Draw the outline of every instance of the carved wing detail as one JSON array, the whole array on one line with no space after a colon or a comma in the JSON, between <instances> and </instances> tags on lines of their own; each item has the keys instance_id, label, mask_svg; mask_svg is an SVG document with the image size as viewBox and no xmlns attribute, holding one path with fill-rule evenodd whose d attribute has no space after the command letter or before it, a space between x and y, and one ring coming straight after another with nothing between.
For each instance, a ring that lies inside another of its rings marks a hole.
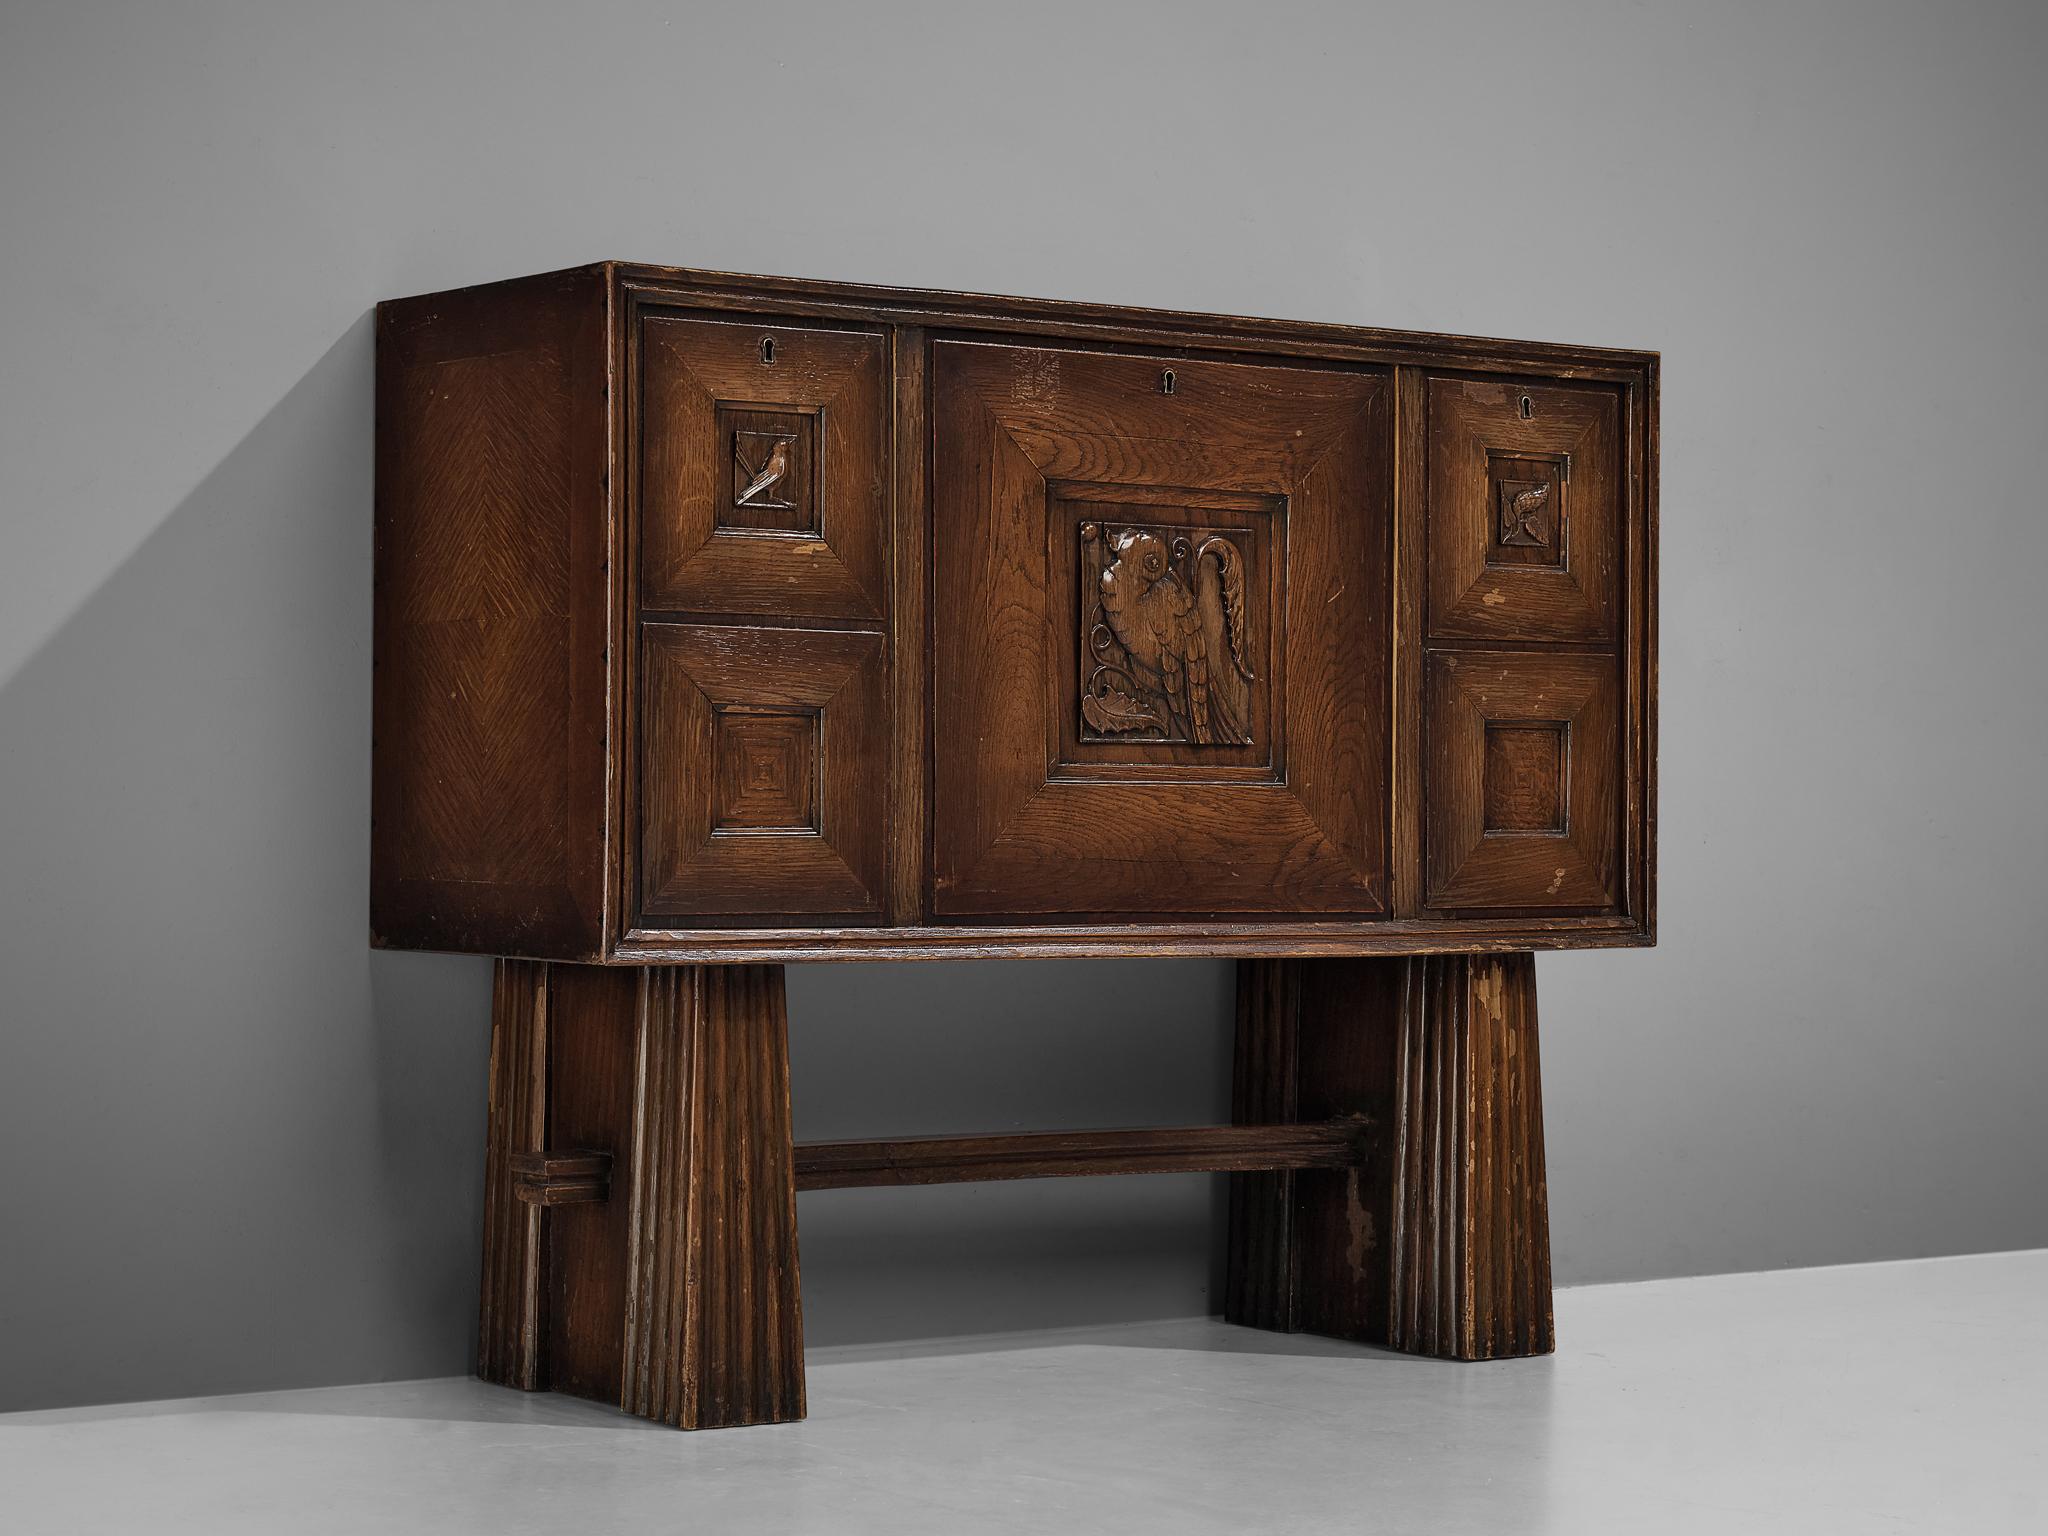
<instances>
[{"instance_id":1,"label":"carved wing detail","mask_svg":"<svg viewBox=\"0 0 2048 1536\"><path fill-rule=\"evenodd\" d=\"M1246 659L1245 598L1241 555L1235 543L1220 537L1212 536L1203 542L1197 555L1203 559L1214 557L1217 563L1222 589L1222 599L1231 656L1238 672L1247 681L1256 681L1256 676Z\"/></svg>"},{"instance_id":2,"label":"carved wing detail","mask_svg":"<svg viewBox=\"0 0 2048 1536\"><path fill-rule=\"evenodd\" d=\"M1253 676L1248 660L1242 553L1230 539L1212 533L1192 549L1189 537L1165 529L1127 528L1114 532L1091 523L1082 527L1083 544L1101 550L1099 573L1090 612L1097 616L1087 634L1086 676L1080 705L1084 724L1097 733L1130 735L1141 731L1198 745L1250 742L1247 684ZM1212 557L1219 573L1212 581L1203 570ZM1220 668L1216 659L1228 653L1231 665Z\"/></svg>"}]
</instances>

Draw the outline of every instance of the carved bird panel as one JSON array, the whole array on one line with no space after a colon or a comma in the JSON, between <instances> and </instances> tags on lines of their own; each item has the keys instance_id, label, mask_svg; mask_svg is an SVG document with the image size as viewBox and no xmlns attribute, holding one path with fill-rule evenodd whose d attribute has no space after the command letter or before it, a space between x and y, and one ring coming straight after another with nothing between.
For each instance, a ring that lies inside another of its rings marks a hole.
<instances>
[{"instance_id":1,"label":"carved bird panel","mask_svg":"<svg viewBox=\"0 0 2048 1536\"><path fill-rule=\"evenodd\" d=\"M1251 742L1250 684L1255 680L1246 633L1245 557L1235 541L1219 533L1155 527L1106 528L1090 522L1081 532L1094 557L1083 562L1084 576L1096 572L1084 639L1085 676L1081 696L1084 736L1211 745Z\"/></svg>"}]
</instances>

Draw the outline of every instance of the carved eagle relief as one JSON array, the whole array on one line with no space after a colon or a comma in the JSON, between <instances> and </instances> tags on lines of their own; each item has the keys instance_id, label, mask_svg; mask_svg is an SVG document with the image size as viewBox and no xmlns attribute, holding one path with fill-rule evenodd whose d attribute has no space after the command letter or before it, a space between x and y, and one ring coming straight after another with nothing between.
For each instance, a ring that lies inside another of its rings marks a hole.
<instances>
[{"instance_id":1,"label":"carved eagle relief","mask_svg":"<svg viewBox=\"0 0 2048 1536\"><path fill-rule=\"evenodd\" d=\"M1089 523L1081 529L1085 544L1099 544L1094 613L1088 628L1081 710L1085 726L1099 735L1200 744L1243 744L1252 741L1249 684L1256 679L1247 657L1244 558L1234 541L1215 533L1193 540L1185 534L1142 528L1107 530Z\"/></svg>"}]
</instances>

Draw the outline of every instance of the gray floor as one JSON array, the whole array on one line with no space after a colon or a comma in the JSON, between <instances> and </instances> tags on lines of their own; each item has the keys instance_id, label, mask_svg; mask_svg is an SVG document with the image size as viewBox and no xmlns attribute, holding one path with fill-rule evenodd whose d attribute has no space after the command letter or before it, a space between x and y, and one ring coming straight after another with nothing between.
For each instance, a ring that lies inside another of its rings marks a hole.
<instances>
[{"instance_id":1,"label":"gray floor","mask_svg":"<svg viewBox=\"0 0 2048 1536\"><path fill-rule=\"evenodd\" d=\"M810 1362L811 1419L799 1426L684 1435L571 1401L447 1380L0 1416L0 1527L12 1533L538 1532L933 1532L1618 1532L2048 1532L2042 1477L2048 1419L2048 1251L2023 1254L1582 1289L1557 1296L1561 1352L1550 1360L1463 1367L1189 1321L891 1349L814 1351Z\"/></svg>"}]
</instances>

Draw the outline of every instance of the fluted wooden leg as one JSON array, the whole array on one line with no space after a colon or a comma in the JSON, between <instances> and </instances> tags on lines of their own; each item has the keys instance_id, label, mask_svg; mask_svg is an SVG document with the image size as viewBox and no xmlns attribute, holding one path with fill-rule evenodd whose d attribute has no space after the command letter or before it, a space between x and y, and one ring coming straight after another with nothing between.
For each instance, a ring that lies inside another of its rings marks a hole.
<instances>
[{"instance_id":1,"label":"fluted wooden leg","mask_svg":"<svg viewBox=\"0 0 2048 1536\"><path fill-rule=\"evenodd\" d=\"M627 1411L687 1429L782 1422L804 1416L802 1342L789 1107L786 1019L782 967L600 967L499 961L494 1006L479 1375L528 1390L547 1388L619 1403Z\"/></svg>"},{"instance_id":2,"label":"fluted wooden leg","mask_svg":"<svg viewBox=\"0 0 2048 1536\"><path fill-rule=\"evenodd\" d=\"M637 1071L629 1293L625 1321L625 1409L689 1429L801 1420L805 1405L789 1100L784 982L781 966L649 968L644 975Z\"/></svg>"},{"instance_id":3,"label":"fluted wooden leg","mask_svg":"<svg viewBox=\"0 0 2048 1536\"><path fill-rule=\"evenodd\" d=\"M482 1281L479 1314L478 1375L487 1381L531 1391L543 1386L540 1357L542 1271L541 1210L517 1197L512 1161L516 1155L543 1149L546 1123L548 966L534 962L500 960L495 971L488 1095Z\"/></svg>"},{"instance_id":4,"label":"fluted wooden leg","mask_svg":"<svg viewBox=\"0 0 2048 1536\"><path fill-rule=\"evenodd\" d=\"M1246 961L1239 966L1234 1112L1239 1122L1314 1121L1360 1113L1372 1119L1372 1155L1363 1168L1233 1175L1225 1317L1251 1326L1322 1333L1440 1357L1473 1360L1548 1353L1554 1346L1533 956L1509 953L1366 960Z\"/></svg>"}]
</instances>

